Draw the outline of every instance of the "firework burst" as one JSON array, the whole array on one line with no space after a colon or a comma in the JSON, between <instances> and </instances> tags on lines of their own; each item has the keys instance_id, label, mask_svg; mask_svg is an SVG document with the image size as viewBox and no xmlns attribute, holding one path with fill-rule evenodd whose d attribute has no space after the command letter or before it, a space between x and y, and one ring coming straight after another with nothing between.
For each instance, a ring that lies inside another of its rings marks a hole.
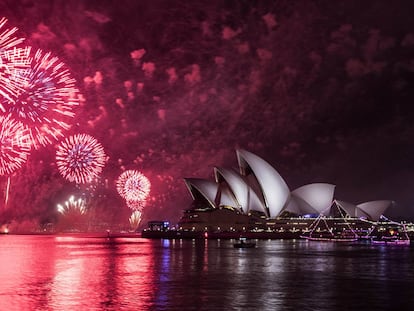
<instances>
[{"instance_id":1,"label":"firework burst","mask_svg":"<svg viewBox=\"0 0 414 311\"><path fill-rule=\"evenodd\" d=\"M121 174L118 178L117 183L117 190L120 195L128 202L143 202L148 197L150 190L151 184L147 177L138 171L134 170L127 170Z\"/></svg>"},{"instance_id":2,"label":"firework burst","mask_svg":"<svg viewBox=\"0 0 414 311\"><path fill-rule=\"evenodd\" d=\"M11 115L16 119L22 122L28 127L33 145L37 150L40 146L44 146L64 136L62 133L70 128L71 121L75 115L73 111L74 107L79 106L79 92L75 85L75 81L71 76L69 71L64 64L58 58L51 55L51 53L45 53L41 50L37 50L34 55L29 57L30 61L28 68L17 71L8 78L10 81L9 85L17 84L17 87L13 87L13 93L8 101L6 96L0 104L3 108L4 112ZM24 62L24 58L22 55L20 62Z\"/></svg>"},{"instance_id":3,"label":"firework burst","mask_svg":"<svg viewBox=\"0 0 414 311\"><path fill-rule=\"evenodd\" d=\"M5 24L7 23L7 19L3 17L0 20L0 51L6 50L16 46L24 41L24 39L22 38L18 38L14 37L15 32L17 32L18 28L14 27L10 29L4 29Z\"/></svg>"},{"instance_id":4,"label":"firework burst","mask_svg":"<svg viewBox=\"0 0 414 311\"><path fill-rule=\"evenodd\" d=\"M97 178L102 171L106 161L106 156L102 145L92 136L85 134L77 134L67 138L58 146L56 154L56 162L59 170L62 176L71 182L75 182L78 184L84 184L92 181L92 180Z\"/></svg>"},{"instance_id":5,"label":"firework burst","mask_svg":"<svg viewBox=\"0 0 414 311\"><path fill-rule=\"evenodd\" d=\"M30 152L30 143L28 134L23 125L19 122L9 117L0 116L0 175L10 175L18 169L25 163Z\"/></svg>"},{"instance_id":6,"label":"firework burst","mask_svg":"<svg viewBox=\"0 0 414 311\"><path fill-rule=\"evenodd\" d=\"M27 68L30 62L29 54L30 48L17 48L16 46L23 42L24 38L17 38L13 36L18 29L15 27L11 29L4 29L7 19L2 17L0 20L0 95L9 101L13 102L13 96L15 95L21 84L21 70ZM0 103L0 110L4 112L6 111L1 102Z\"/></svg>"},{"instance_id":7,"label":"firework burst","mask_svg":"<svg viewBox=\"0 0 414 311\"><path fill-rule=\"evenodd\" d=\"M25 74L24 74L30 63L30 48L14 48L9 50L3 51L0 50L0 95L5 99L0 101L0 109L2 112L6 112L6 108L3 106L2 102L6 101L7 102L13 103L14 99L17 95L19 91L22 91L22 87L26 84Z\"/></svg>"},{"instance_id":8,"label":"firework burst","mask_svg":"<svg viewBox=\"0 0 414 311\"><path fill-rule=\"evenodd\" d=\"M141 219L142 213L139 211L133 211L130 217L129 218L129 222L132 230L136 231L141 221Z\"/></svg>"},{"instance_id":9,"label":"firework burst","mask_svg":"<svg viewBox=\"0 0 414 311\"><path fill-rule=\"evenodd\" d=\"M80 198L76 200L75 200L74 196L70 196L69 200L64 203L64 205L58 204L57 207L58 212L62 214L63 215L84 215L86 212L86 203L84 199Z\"/></svg>"},{"instance_id":10,"label":"firework burst","mask_svg":"<svg viewBox=\"0 0 414 311\"><path fill-rule=\"evenodd\" d=\"M126 200L126 203L129 209L131 209L133 211L138 211L142 212L145 205L146 205L146 201L145 199L143 200L136 201L130 200Z\"/></svg>"}]
</instances>

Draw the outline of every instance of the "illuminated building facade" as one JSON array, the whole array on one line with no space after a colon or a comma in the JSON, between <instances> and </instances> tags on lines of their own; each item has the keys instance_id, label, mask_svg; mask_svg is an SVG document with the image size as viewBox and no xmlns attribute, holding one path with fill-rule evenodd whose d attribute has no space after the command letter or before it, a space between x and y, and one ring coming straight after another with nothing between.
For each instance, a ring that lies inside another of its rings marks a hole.
<instances>
[{"instance_id":1,"label":"illuminated building facade","mask_svg":"<svg viewBox=\"0 0 414 311\"><path fill-rule=\"evenodd\" d=\"M305 230L314 219L320 215L333 219L346 217L350 221L357 221L361 219L373 222L378 221L381 215L392 205L392 201L382 200L366 202L356 205L334 199L335 185L327 183L314 183L305 185L291 191L281 175L268 163L258 156L245 150L236 150L239 167L239 171L218 167L214 168L215 181L197 178L184 178L186 185L193 200L192 207L186 211L179 223L179 229L198 231L266 230L270 231L281 230Z\"/></svg>"}]
</instances>

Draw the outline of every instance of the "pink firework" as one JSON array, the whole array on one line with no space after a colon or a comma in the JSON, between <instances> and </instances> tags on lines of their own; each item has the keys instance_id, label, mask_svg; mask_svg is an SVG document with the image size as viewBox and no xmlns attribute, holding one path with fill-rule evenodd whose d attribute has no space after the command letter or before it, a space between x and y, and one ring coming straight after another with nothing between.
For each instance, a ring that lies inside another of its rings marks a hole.
<instances>
[{"instance_id":1,"label":"pink firework","mask_svg":"<svg viewBox=\"0 0 414 311\"><path fill-rule=\"evenodd\" d=\"M50 53L44 53L38 49L32 58L31 56L29 67L8 78L11 82L17 84L9 101L6 96L0 104L3 108L4 112L11 115L16 119L25 124L29 130L31 138L34 148L47 145L63 136L63 132L70 128L71 121L75 115L73 111L74 107L79 106L79 92L75 85L75 81L71 76L68 69L65 66L57 57L53 57Z\"/></svg>"},{"instance_id":2,"label":"pink firework","mask_svg":"<svg viewBox=\"0 0 414 311\"><path fill-rule=\"evenodd\" d=\"M142 212L146 203L145 199L143 200L136 201L128 200L127 199L126 203L129 209L131 209L133 211L137 211Z\"/></svg>"},{"instance_id":3,"label":"pink firework","mask_svg":"<svg viewBox=\"0 0 414 311\"><path fill-rule=\"evenodd\" d=\"M75 198L72 194L67 201L65 201L64 205L58 204L57 207L58 212L62 214L62 215L71 216L81 216L86 214L87 210L87 208L85 200L81 198L75 200Z\"/></svg>"},{"instance_id":4,"label":"pink firework","mask_svg":"<svg viewBox=\"0 0 414 311\"><path fill-rule=\"evenodd\" d=\"M10 175L18 169L25 163L30 152L30 146L29 137L23 125L19 122L7 117L0 116L0 175Z\"/></svg>"},{"instance_id":5,"label":"pink firework","mask_svg":"<svg viewBox=\"0 0 414 311\"><path fill-rule=\"evenodd\" d=\"M0 96L11 102L13 101L13 97L17 92L22 84L22 70L28 67L30 61L29 54L30 48L17 48L16 46L20 44L24 39L22 38L18 38L12 37L17 30L17 28L7 29L2 29L8 20L2 17L0 20ZM5 112L5 108L0 101L0 110Z\"/></svg>"},{"instance_id":6,"label":"pink firework","mask_svg":"<svg viewBox=\"0 0 414 311\"><path fill-rule=\"evenodd\" d=\"M119 194L131 204L129 204L131 207L133 202L140 202L145 201L149 194L151 186L150 182L147 177L138 171L134 170L127 170L121 174L118 178L117 183L117 189Z\"/></svg>"},{"instance_id":7,"label":"pink firework","mask_svg":"<svg viewBox=\"0 0 414 311\"><path fill-rule=\"evenodd\" d=\"M0 96L4 98L0 102L0 111L4 113L6 112L6 109L1 102L7 101L12 104L17 95L22 89L26 83L25 74L24 74L30 63L30 60L29 56L30 52L30 48L15 48L5 51L0 51Z\"/></svg>"},{"instance_id":8,"label":"pink firework","mask_svg":"<svg viewBox=\"0 0 414 311\"><path fill-rule=\"evenodd\" d=\"M138 210L134 211L133 211L129 219L129 220L131 227L134 231L137 230L138 227L141 221L141 217L142 215L141 211L136 211Z\"/></svg>"},{"instance_id":9,"label":"pink firework","mask_svg":"<svg viewBox=\"0 0 414 311\"><path fill-rule=\"evenodd\" d=\"M96 139L89 135L85 134L77 134L67 138L58 146L56 154L56 162L61 175L70 181L80 184L89 183L99 176L106 162L106 156L103 147Z\"/></svg>"},{"instance_id":10,"label":"pink firework","mask_svg":"<svg viewBox=\"0 0 414 311\"><path fill-rule=\"evenodd\" d=\"M3 17L3 18L0 19L0 51L6 50L16 46L24 41L24 39L22 38L18 38L14 37L15 32L17 32L18 28L14 27L10 29L4 29L3 26L7 23L7 19Z\"/></svg>"}]
</instances>

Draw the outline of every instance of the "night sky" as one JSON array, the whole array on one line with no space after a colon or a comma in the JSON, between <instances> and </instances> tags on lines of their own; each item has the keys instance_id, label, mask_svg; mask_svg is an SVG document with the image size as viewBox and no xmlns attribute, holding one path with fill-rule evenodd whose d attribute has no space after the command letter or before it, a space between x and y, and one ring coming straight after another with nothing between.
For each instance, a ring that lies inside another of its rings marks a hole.
<instances>
[{"instance_id":1,"label":"night sky","mask_svg":"<svg viewBox=\"0 0 414 311\"><path fill-rule=\"evenodd\" d=\"M213 166L237 167L236 149L241 148L257 154L277 169L291 190L314 181L336 184L335 198L356 204L377 199L395 200L396 205L386 213L389 217L414 219L414 79L414 1L382 1L300 1L197 1L75 0L63 1L0 0L0 13L8 19L8 27L18 26L18 36L26 38L24 44L51 52L66 63L84 98L66 135L84 133L94 136L102 145L109 158L98 182L87 186L80 186L63 179L54 163L57 142L32 152L27 163L12 176L8 208L0 214L1 220L22 223L47 223L57 220L56 205L67 199L70 194L87 196L89 205L101 221L126 223L130 212L115 188L115 180L126 169L136 169L146 175L152 184L150 197L144 211L144 219L167 219L175 223L192 201L183 181L185 177L213 178ZM0 184L3 190L6 178L1 177Z\"/></svg>"}]
</instances>

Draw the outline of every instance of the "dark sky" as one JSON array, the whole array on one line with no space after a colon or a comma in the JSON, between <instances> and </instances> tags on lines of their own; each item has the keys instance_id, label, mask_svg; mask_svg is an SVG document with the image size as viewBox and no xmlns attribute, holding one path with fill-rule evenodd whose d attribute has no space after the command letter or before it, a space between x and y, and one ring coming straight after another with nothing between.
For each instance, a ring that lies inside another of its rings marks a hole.
<instances>
[{"instance_id":1,"label":"dark sky","mask_svg":"<svg viewBox=\"0 0 414 311\"><path fill-rule=\"evenodd\" d=\"M183 181L184 177L212 178L213 166L237 167L236 148L242 148L257 154L274 166L285 179L291 190L311 182L328 182L336 185L335 198L353 203L382 199L394 200L397 204L386 214L399 218L414 217L413 195L414 169L413 161L414 37L414 1L306 1L135 1L105 1L1 0L0 14L9 19L8 25L18 27L26 45L52 52L69 67L86 101L77 109L73 125L67 135L86 132L100 141L109 157L99 183L87 187L74 185L60 177L54 162L55 144L33 152L25 166L12 176L10 205L1 216L5 219L52 221L56 218L55 207L73 193L87 193L92 205L103 219L122 221L128 214L127 207L115 190L115 179L126 169L137 169L144 173L152 183L151 197L145 210L144 218L178 220L183 209L190 207L191 199Z\"/></svg>"}]
</instances>

